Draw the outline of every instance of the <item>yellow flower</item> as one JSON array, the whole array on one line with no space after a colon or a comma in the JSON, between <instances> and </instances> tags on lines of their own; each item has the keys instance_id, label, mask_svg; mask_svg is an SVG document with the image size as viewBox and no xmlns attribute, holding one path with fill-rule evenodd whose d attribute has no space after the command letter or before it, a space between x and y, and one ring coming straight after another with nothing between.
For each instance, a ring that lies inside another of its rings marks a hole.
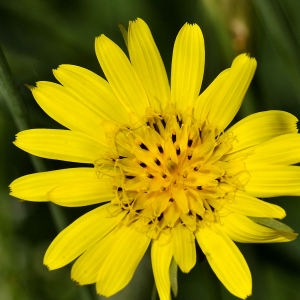
<instances>
[{"instance_id":1,"label":"yellow flower","mask_svg":"<svg viewBox=\"0 0 300 300\"><path fill-rule=\"evenodd\" d=\"M140 18L130 23L126 37L129 59L119 47L104 35L97 38L95 44L97 57L107 80L86 69L72 65L62 65L53 73L60 83L38 82L32 93L40 107L51 117L68 129L33 129L20 132L15 141L16 146L34 155L46 158L81 163L80 167L30 174L17 179L10 185L11 195L28 201L50 201L60 205L73 207L104 203L79 218L56 237L45 254L44 263L51 269L60 268L76 259L71 272L72 278L81 285L96 283L97 293L110 297L127 285L146 251L150 246L153 272L160 299L171 299L170 266L175 264L184 272L189 272L196 264L196 243L200 246L214 272L229 291L238 297L245 298L251 294L251 275L246 262L234 242L283 242L292 240L297 236L274 219L286 217L282 207L257 199L282 195L300 195L300 168L294 164L300 161L300 137L297 133L297 118L284 111L265 111L248 116L226 130L239 109L256 67L256 60L243 53L236 57L231 67L225 70L199 95L204 69L204 43L201 31L197 25L185 24L179 32L174 45L170 84L167 77L165 68L148 26Z\"/></svg>"}]
</instances>

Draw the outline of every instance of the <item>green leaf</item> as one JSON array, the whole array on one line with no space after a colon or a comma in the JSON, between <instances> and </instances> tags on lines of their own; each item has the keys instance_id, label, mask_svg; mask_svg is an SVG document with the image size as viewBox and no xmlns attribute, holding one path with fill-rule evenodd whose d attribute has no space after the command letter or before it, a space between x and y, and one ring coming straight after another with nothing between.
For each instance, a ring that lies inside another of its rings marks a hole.
<instances>
[{"instance_id":1,"label":"green leaf","mask_svg":"<svg viewBox=\"0 0 300 300\"><path fill-rule=\"evenodd\" d=\"M295 239L298 235L299 234L295 233L293 229L287 225L279 221L272 218L265 218L253 217L249 217L250 219L259 224L270 228L279 232L283 235L291 240Z\"/></svg>"}]
</instances>

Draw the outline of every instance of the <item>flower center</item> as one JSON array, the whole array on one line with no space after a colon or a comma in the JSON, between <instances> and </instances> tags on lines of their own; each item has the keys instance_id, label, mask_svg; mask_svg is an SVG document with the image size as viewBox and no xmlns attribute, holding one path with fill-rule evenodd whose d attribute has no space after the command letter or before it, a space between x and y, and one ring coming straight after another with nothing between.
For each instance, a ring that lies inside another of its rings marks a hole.
<instances>
[{"instance_id":1,"label":"flower center","mask_svg":"<svg viewBox=\"0 0 300 300\"><path fill-rule=\"evenodd\" d=\"M114 172L114 187L117 197L111 202L120 206L122 210L127 211L127 222L133 222L140 219L155 237L162 230L183 224L193 231L207 222L217 222L220 210L228 201L232 200L235 192L242 184L239 177L245 170L242 162L228 159L233 139L228 134L219 132L214 128L205 122L198 122L193 117L172 112L159 115L151 114L142 126L135 128L128 128L120 129L115 135L114 139L116 154L112 159Z\"/></svg>"}]
</instances>

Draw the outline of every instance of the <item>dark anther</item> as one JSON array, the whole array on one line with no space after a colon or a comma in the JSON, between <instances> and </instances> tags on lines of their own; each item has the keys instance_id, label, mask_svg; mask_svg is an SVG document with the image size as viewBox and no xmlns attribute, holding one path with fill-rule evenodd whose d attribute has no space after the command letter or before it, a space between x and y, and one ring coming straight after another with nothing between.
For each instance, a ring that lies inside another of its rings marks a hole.
<instances>
[{"instance_id":1,"label":"dark anther","mask_svg":"<svg viewBox=\"0 0 300 300\"><path fill-rule=\"evenodd\" d=\"M201 215L196 214L196 218L201 221L204 219L200 216Z\"/></svg>"},{"instance_id":2,"label":"dark anther","mask_svg":"<svg viewBox=\"0 0 300 300\"><path fill-rule=\"evenodd\" d=\"M163 213L161 213L157 218L158 221L161 221L163 217Z\"/></svg>"},{"instance_id":3,"label":"dark anther","mask_svg":"<svg viewBox=\"0 0 300 300\"><path fill-rule=\"evenodd\" d=\"M146 123L147 126L150 126L150 122L148 120Z\"/></svg>"},{"instance_id":4,"label":"dark anther","mask_svg":"<svg viewBox=\"0 0 300 300\"><path fill-rule=\"evenodd\" d=\"M181 152L179 147L177 148L176 149L176 154L179 155L180 155Z\"/></svg>"},{"instance_id":5,"label":"dark anther","mask_svg":"<svg viewBox=\"0 0 300 300\"><path fill-rule=\"evenodd\" d=\"M163 153L164 151L162 146L160 145L158 145L158 149L160 153Z\"/></svg>"},{"instance_id":6,"label":"dark anther","mask_svg":"<svg viewBox=\"0 0 300 300\"><path fill-rule=\"evenodd\" d=\"M197 166L192 169L197 172L198 170L199 172L199 168Z\"/></svg>"},{"instance_id":7,"label":"dark anther","mask_svg":"<svg viewBox=\"0 0 300 300\"><path fill-rule=\"evenodd\" d=\"M202 186L197 186L197 190L202 190Z\"/></svg>"},{"instance_id":8,"label":"dark anther","mask_svg":"<svg viewBox=\"0 0 300 300\"><path fill-rule=\"evenodd\" d=\"M123 190L122 187L118 187L117 190L119 192L121 192Z\"/></svg>"},{"instance_id":9,"label":"dark anther","mask_svg":"<svg viewBox=\"0 0 300 300\"><path fill-rule=\"evenodd\" d=\"M147 178L148 176L148 178L153 179L155 177L151 174L148 174Z\"/></svg>"},{"instance_id":10,"label":"dark anther","mask_svg":"<svg viewBox=\"0 0 300 300\"><path fill-rule=\"evenodd\" d=\"M198 133L200 138L202 138L202 132L199 128L198 130Z\"/></svg>"},{"instance_id":11,"label":"dark anther","mask_svg":"<svg viewBox=\"0 0 300 300\"><path fill-rule=\"evenodd\" d=\"M221 182L221 178L216 178L216 180L219 184Z\"/></svg>"},{"instance_id":12,"label":"dark anther","mask_svg":"<svg viewBox=\"0 0 300 300\"><path fill-rule=\"evenodd\" d=\"M122 159L127 158L124 156L120 156L117 158Z\"/></svg>"},{"instance_id":13,"label":"dark anther","mask_svg":"<svg viewBox=\"0 0 300 300\"><path fill-rule=\"evenodd\" d=\"M188 215L191 216L193 215L192 211L190 210L189 209Z\"/></svg>"},{"instance_id":14,"label":"dark anther","mask_svg":"<svg viewBox=\"0 0 300 300\"><path fill-rule=\"evenodd\" d=\"M166 128L166 121L163 119L161 119L161 122L164 128Z\"/></svg>"},{"instance_id":15,"label":"dark anther","mask_svg":"<svg viewBox=\"0 0 300 300\"><path fill-rule=\"evenodd\" d=\"M176 119L178 124L180 128L182 127L182 123L183 123L181 119L180 120L178 115L177 114Z\"/></svg>"},{"instance_id":16,"label":"dark anther","mask_svg":"<svg viewBox=\"0 0 300 300\"><path fill-rule=\"evenodd\" d=\"M189 155L187 156L189 161L190 159L191 161L192 156L193 155Z\"/></svg>"},{"instance_id":17,"label":"dark anther","mask_svg":"<svg viewBox=\"0 0 300 300\"><path fill-rule=\"evenodd\" d=\"M193 140L192 139L188 139L188 144L187 142L188 147L191 147L193 142Z\"/></svg>"},{"instance_id":18,"label":"dark anther","mask_svg":"<svg viewBox=\"0 0 300 300\"><path fill-rule=\"evenodd\" d=\"M164 178L167 178L167 176L168 175L164 174L163 173L162 178L166 179Z\"/></svg>"},{"instance_id":19,"label":"dark anther","mask_svg":"<svg viewBox=\"0 0 300 300\"><path fill-rule=\"evenodd\" d=\"M174 198L170 198L169 201L170 202L174 202Z\"/></svg>"},{"instance_id":20,"label":"dark anther","mask_svg":"<svg viewBox=\"0 0 300 300\"><path fill-rule=\"evenodd\" d=\"M149 150L145 144L143 143L142 143L139 145L141 149L145 150Z\"/></svg>"},{"instance_id":21,"label":"dark anther","mask_svg":"<svg viewBox=\"0 0 300 300\"><path fill-rule=\"evenodd\" d=\"M138 209L134 212L139 213L143 210L142 209Z\"/></svg>"},{"instance_id":22,"label":"dark anther","mask_svg":"<svg viewBox=\"0 0 300 300\"><path fill-rule=\"evenodd\" d=\"M176 141L176 134L174 133L172 133L172 142L175 143Z\"/></svg>"},{"instance_id":23,"label":"dark anther","mask_svg":"<svg viewBox=\"0 0 300 300\"><path fill-rule=\"evenodd\" d=\"M143 162L141 162L140 165L141 167L145 168L147 165Z\"/></svg>"},{"instance_id":24,"label":"dark anther","mask_svg":"<svg viewBox=\"0 0 300 300\"><path fill-rule=\"evenodd\" d=\"M132 175L126 175L125 178L128 179L134 179L136 177Z\"/></svg>"},{"instance_id":25,"label":"dark anther","mask_svg":"<svg viewBox=\"0 0 300 300\"><path fill-rule=\"evenodd\" d=\"M161 164L160 160L156 158L155 161L156 165L160 166Z\"/></svg>"},{"instance_id":26,"label":"dark anther","mask_svg":"<svg viewBox=\"0 0 300 300\"><path fill-rule=\"evenodd\" d=\"M213 213L215 210L215 208L213 206L209 205Z\"/></svg>"},{"instance_id":27,"label":"dark anther","mask_svg":"<svg viewBox=\"0 0 300 300\"><path fill-rule=\"evenodd\" d=\"M148 225L154 224L153 223L153 221L151 219L148 223Z\"/></svg>"},{"instance_id":28,"label":"dark anther","mask_svg":"<svg viewBox=\"0 0 300 300\"><path fill-rule=\"evenodd\" d=\"M155 130L159 135L160 133L160 131L158 126L157 123L153 123L153 126Z\"/></svg>"}]
</instances>

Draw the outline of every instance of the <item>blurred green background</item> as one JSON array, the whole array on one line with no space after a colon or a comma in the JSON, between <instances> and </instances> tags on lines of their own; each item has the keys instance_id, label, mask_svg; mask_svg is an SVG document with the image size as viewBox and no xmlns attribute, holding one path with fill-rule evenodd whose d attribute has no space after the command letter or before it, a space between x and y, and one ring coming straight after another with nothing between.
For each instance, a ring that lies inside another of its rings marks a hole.
<instances>
[{"instance_id":1,"label":"blurred green background","mask_svg":"<svg viewBox=\"0 0 300 300\"><path fill-rule=\"evenodd\" d=\"M38 108L25 84L32 85L39 80L54 80L51 70L64 63L80 65L102 74L94 53L94 38L103 32L124 48L124 44L118 29L119 22L124 24L137 17L142 17L150 26L168 70L170 66L173 41L180 27L186 22L196 22L201 26L206 42L206 63L204 87L208 85L221 70L229 66L233 57L239 52L248 52L258 60L258 68L254 79L238 117L240 118L256 111L275 109L285 110L299 117L300 97L300 0L191 0L187 1L131 0L18 0L0 1L0 44L9 64L21 103L17 106L0 91L0 263L0 300L88 300L105 299L95 294L95 287L78 287L69 279L70 266L50 273L42 264L43 255L47 247L59 230L90 208L58 208L53 205L23 202L8 196L8 185L13 179L41 168L52 169L64 167L65 163L49 161L34 161L26 154L11 145L15 135L21 127L58 127ZM239 245L249 264L253 278L253 296L249 299L300 299L300 239L287 244L253 245ZM179 289L178 300L193 300L234 299L217 280L206 262L198 263L190 274L179 274ZM145 256L130 285L110 300L142 300L153 299L153 281L149 256ZM300 199L296 197L270 199L287 210L285 222L300 232ZM25 113L25 119L16 123L16 117L20 111Z\"/></svg>"}]
</instances>

